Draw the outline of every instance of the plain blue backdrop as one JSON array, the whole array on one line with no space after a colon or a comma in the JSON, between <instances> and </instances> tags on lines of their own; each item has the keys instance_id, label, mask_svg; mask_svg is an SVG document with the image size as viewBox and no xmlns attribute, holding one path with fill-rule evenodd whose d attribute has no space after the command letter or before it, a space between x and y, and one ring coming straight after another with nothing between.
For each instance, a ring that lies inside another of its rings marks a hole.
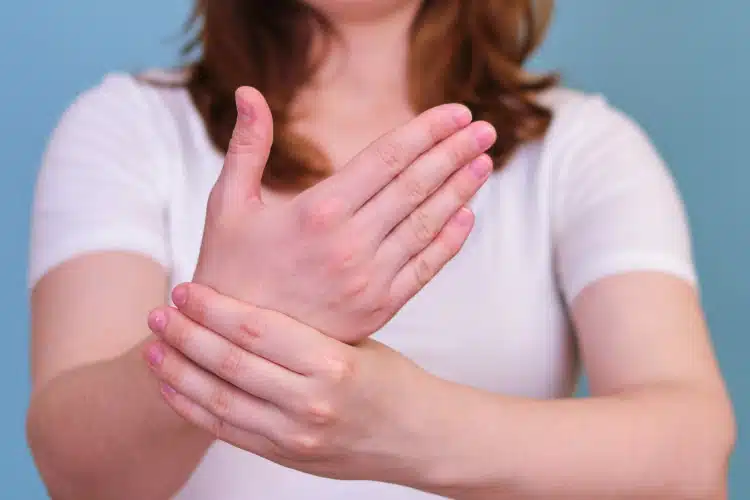
<instances>
[{"instance_id":1,"label":"plain blue backdrop","mask_svg":"<svg viewBox=\"0 0 750 500\"><path fill-rule=\"evenodd\" d=\"M741 427L740 442L734 457L731 475L731 499L750 499L750 448L742 442L743 424L750 423L750 385L745 364L745 350L750 348L747 313L750 308L750 275L747 264L750 236L748 188L750 169L748 158L750 63L750 4L745 0L699 0L621 1L579 0L560 3L549 40L533 63L537 67L561 69L569 85L604 94L643 125L672 167L689 209L706 310L721 364L731 390ZM28 316L25 283L29 207L35 175L47 136L66 106L78 92L97 83L106 72L177 63L179 33L189 7L189 0L111 2L96 0L61 1L39 0L32 2L6 2L0 22L0 65L5 75L0 82L0 137L2 165L0 188L0 273L5 283L0 292L4 332L0 358L0 392L5 403L0 414L0 482L4 498L23 499L46 498L26 447L23 424L29 389L27 373Z\"/></svg>"}]
</instances>

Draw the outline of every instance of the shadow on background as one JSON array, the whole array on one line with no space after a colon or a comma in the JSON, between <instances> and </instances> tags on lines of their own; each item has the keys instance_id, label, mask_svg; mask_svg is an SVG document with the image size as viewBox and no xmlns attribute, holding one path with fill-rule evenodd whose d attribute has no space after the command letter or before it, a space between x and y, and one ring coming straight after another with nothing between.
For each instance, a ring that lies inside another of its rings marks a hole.
<instances>
[{"instance_id":1,"label":"shadow on background","mask_svg":"<svg viewBox=\"0 0 750 500\"><path fill-rule=\"evenodd\" d=\"M750 421L750 380L743 365L750 343L745 312L750 306L750 270L746 264L750 245L750 199L746 197L750 176L747 151L750 113L750 61L750 35L745 27L750 16L750 4L744 0L677 0L614 2L581 0L560 3L549 41L533 63L533 67L561 69L568 85L603 94L642 124L671 166L688 206L704 300L723 372L728 380L742 430ZM0 224L4 235L0 244L0 272L5 284L0 290L4 341L0 361L0 387L5 402L0 421L0 482L10 498L29 499L46 497L25 445L23 422L28 399L27 364L28 317L25 278L29 208L36 171L47 136L75 94L97 83L105 73L115 70L133 71L177 63L178 34L190 6L188 0L161 2L138 0L120 2L39 0L7 3L0 18L0 66L5 72L0 88L4 108L0 116L3 166L0 187ZM750 498L750 464L750 448L742 441L742 431L731 471L731 499Z\"/></svg>"}]
</instances>

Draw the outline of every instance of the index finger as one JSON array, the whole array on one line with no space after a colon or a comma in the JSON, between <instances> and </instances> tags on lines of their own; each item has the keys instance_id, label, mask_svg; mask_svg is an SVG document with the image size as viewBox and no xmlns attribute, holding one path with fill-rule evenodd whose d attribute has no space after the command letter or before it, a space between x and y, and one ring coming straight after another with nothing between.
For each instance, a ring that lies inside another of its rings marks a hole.
<instances>
[{"instance_id":1,"label":"index finger","mask_svg":"<svg viewBox=\"0 0 750 500\"><path fill-rule=\"evenodd\" d=\"M302 375L307 375L325 370L341 343L281 313L256 307L223 295L208 287L194 283L183 283L174 289L173 298L178 310L194 322L217 334L246 351Z\"/></svg>"},{"instance_id":2,"label":"index finger","mask_svg":"<svg viewBox=\"0 0 750 500\"><path fill-rule=\"evenodd\" d=\"M438 106L425 111L407 123L380 137L349 161L343 169L312 188L317 194L326 199L335 199L341 203L341 209L347 213L352 213L356 211L422 155L447 138L470 124L472 120L472 113L466 106L454 103Z\"/></svg>"}]
</instances>

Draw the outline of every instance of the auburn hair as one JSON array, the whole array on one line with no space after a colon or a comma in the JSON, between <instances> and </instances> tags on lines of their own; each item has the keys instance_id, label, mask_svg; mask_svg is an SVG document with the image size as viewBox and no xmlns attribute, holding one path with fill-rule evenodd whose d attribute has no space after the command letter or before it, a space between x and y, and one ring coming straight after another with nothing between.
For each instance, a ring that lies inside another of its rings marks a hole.
<instances>
[{"instance_id":1,"label":"auburn hair","mask_svg":"<svg viewBox=\"0 0 750 500\"><path fill-rule=\"evenodd\" d=\"M315 32L322 32L329 47L336 37L334 28L324 15L302 0L197 0L188 27L194 34L183 49L184 56L199 52L189 67L185 84L215 147L225 153L236 121L235 90L244 85L254 86L266 97L274 118L274 141L263 179L264 186L281 191L305 189L330 173L329 161L315 144L291 131L291 106L298 91L312 79L321 60L311 58L309 49ZM557 77L553 74L534 76L523 70L524 64L543 39L552 13L553 0L424 0L412 25L408 64L408 93L413 110L418 113L437 105L452 102L463 103L471 109L475 118L490 122L497 129L497 141L490 153L498 170L521 143L542 138L551 123L551 112L536 101L537 94L557 84Z\"/></svg>"}]
</instances>

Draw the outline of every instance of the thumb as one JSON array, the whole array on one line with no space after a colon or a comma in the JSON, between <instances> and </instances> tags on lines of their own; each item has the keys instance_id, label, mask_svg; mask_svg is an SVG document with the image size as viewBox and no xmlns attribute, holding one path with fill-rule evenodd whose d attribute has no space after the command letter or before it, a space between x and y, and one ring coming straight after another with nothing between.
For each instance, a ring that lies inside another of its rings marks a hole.
<instances>
[{"instance_id":1,"label":"thumb","mask_svg":"<svg viewBox=\"0 0 750 500\"><path fill-rule=\"evenodd\" d=\"M273 121L270 109L264 97L258 90L248 87L241 87L236 91L235 96L237 111L237 120L229 144L223 167L218 182L223 184L223 188L244 197L260 199L261 179L269 156L273 138Z\"/></svg>"}]
</instances>

